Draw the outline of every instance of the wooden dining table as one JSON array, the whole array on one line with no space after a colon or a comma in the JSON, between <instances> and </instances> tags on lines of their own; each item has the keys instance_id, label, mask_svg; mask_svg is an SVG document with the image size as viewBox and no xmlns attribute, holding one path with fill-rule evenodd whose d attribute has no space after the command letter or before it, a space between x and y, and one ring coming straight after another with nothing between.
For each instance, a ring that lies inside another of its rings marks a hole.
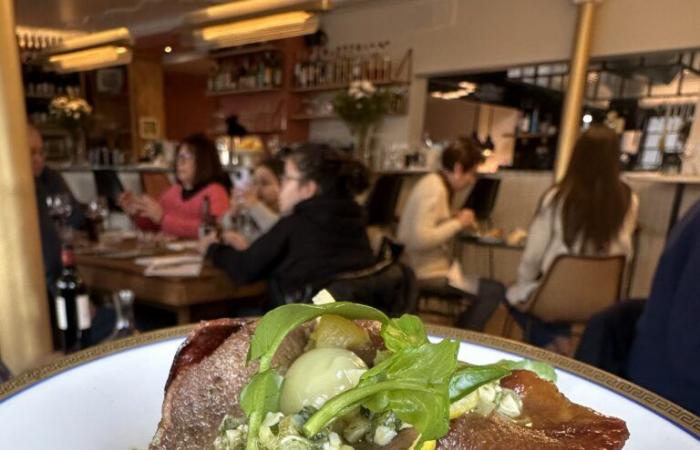
<instances>
[{"instance_id":1,"label":"wooden dining table","mask_svg":"<svg viewBox=\"0 0 700 450\"><path fill-rule=\"evenodd\" d=\"M232 309L231 299L246 306L260 301L266 293L266 287L264 282L242 285L234 283L224 272L205 261L199 276L191 277L176 277L148 276L144 275L145 266L135 263L136 257L115 257L107 253L92 254L88 252L77 252L76 263L80 276L90 290L110 293L125 289L133 290L136 304L143 304L176 313L177 324L186 324L195 320L212 318L198 314L207 309L223 311ZM177 253L160 250L157 255Z\"/></svg>"}]
</instances>

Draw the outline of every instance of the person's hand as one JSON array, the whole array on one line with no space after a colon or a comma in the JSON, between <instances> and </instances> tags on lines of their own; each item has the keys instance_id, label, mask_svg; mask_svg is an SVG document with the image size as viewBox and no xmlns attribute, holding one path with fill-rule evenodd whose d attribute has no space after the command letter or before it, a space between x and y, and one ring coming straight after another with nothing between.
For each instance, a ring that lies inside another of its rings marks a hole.
<instances>
[{"instance_id":1,"label":"person's hand","mask_svg":"<svg viewBox=\"0 0 700 450\"><path fill-rule=\"evenodd\" d=\"M463 228L467 228L474 227L476 223L475 216L473 210L469 209L463 209L458 212L455 217L461 224Z\"/></svg>"},{"instance_id":2,"label":"person's hand","mask_svg":"<svg viewBox=\"0 0 700 450\"><path fill-rule=\"evenodd\" d=\"M216 232L212 232L199 240L197 246L199 253L203 255L207 253L209 247L213 244L219 242Z\"/></svg>"},{"instance_id":3,"label":"person's hand","mask_svg":"<svg viewBox=\"0 0 700 450\"><path fill-rule=\"evenodd\" d=\"M133 216L137 215L138 209L137 199L132 192L126 191L119 195L118 200L118 204L128 215Z\"/></svg>"},{"instance_id":4,"label":"person's hand","mask_svg":"<svg viewBox=\"0 0 700 450\"><path fill-rule=\"evenodd\" d=\"M155 223L160 224L162 220L163 214L163 210L159 202L149 196L145 195L137 200L138 212L143 216L149 219Z\"/></svg>"},{"instance_id":5,"label":"person's hand","mask_svg":"<svg viewBox=\"0 0 700 450\"><path fill-rule=\"evenodd\" d=\"M250 245L246 238L241 234L235 231L225 231L222 237L224 242L237 250L242 251L246 250Z\"/></svg>"}]
</instances>

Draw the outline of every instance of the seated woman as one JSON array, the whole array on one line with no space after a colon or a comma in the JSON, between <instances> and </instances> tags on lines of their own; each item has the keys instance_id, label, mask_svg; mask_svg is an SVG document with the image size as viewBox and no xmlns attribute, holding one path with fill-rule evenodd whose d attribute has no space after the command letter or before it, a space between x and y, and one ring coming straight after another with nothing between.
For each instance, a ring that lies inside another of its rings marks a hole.
<instances>
[{"instance_id":1,"label":"seated woman","mask_svg":"<svg viewBox=\"0 0 700 450\"><path fill-rule=\"evenodd\" d=\"M123 193L119 200L120 206L132 217L139 228L146 230L161 231L165 234L179 238L192 239L198 237L202 216L203 205L205 198L209 198L211 214L218 218L227 210L229 201L226 185L227 174L222 169L214 142L200 133L184 139L177 148L175 167L176 184L171 187L157 200L147 195L137 196L130 192Z\"/></svg>"},{"instance_id":2,"label":"seated woman","mask_svg":"<svg viewBox=\"0 0 700 450\"><path fill-rule=\"evenodd\" d=\"M620 148L618 138L614 131L603 125L593 125L577 141L564 179L545 192L530 228L524 253L519 266L517 282L509 288L506 295L512 314L521 325L527 321L528 315L520 311L527 309L530 296L538 287L540 278L544 275L559 255L583 255L596 256L625 255L630 259L632 251L632 236L636 227L638 198L620 178L619 161ZM530 343L567 353L569 326L560 324L547 324L533 319L530 337Z\"/></svg>"},{"instance_id":3,"label":"seated woman","mask_svg":"<svg viewBox=\"0 0 700 450\"><path fill-rule=\"evenodd\" d=\"M230 245L216 243L216 236L210 235L200 241L200 248L219 267L223 268L234 281L244 284L269 278L277 300L291 301L306 300L314 289L341 273L370 267L375 261L366 232L363 208L354 200L354 196L369 187L369 171L363 164L328 146L317 144L304 144L289 154L284 161L284 171L279 198L280 220L267 232L250 245L242 235L235 232L228 232Z\"/></svg>"},{"instance_id":4,"label":"seated woman","mask_svg":"<svg viewBox=\"0 0 700 450\"><path fill-rule=\"evenodd\" d=\"M280 177L284 174L284 162L282 158L274 157L263 160L253 171L252 185L238 195L234 190L230 210L222 217L221 221L224 229L242 231L239 219L250 220L251 228L245 237L251 242L269 230L279 219L279 195L281 187Z\"/></svg>"}]
</instances>

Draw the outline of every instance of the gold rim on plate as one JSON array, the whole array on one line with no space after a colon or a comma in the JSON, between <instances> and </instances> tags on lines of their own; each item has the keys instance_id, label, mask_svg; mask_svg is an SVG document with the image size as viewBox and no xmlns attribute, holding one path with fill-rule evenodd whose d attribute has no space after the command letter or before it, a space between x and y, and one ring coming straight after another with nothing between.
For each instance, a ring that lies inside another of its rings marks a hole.
<instances>
[{"instance_id":1,"label":"gold rim on plate","mask_svg":"<svg viewBox=\"0 0 700 450\"><path fill-rule=\"evenodd\" d=\"M544 361L556 367L599 385L632 400L656 413L696 437L700 437L700 418L674 403L628 381L584 363L535 347L519 342L496 336L438 325L429 324L426 328L431 335L450 338L460 341L471 343L533 359ZM57 361L19 375L0 385L0 403L17 393L45 379L74 367L130 348L178 337L184 337L195 325L191 324L138 335L90 348L67 356Z\"/></svg>"}]
</instances>

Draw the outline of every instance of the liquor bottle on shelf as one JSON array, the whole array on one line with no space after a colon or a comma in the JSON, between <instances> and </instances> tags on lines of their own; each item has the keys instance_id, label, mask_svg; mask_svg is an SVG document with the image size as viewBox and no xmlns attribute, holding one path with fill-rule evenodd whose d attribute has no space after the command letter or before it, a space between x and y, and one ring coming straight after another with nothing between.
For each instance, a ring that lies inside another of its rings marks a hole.
<instances>
[{"instance_id":1,"label":"liquor bottle on shelf","mask_svg":"<svg viewBox=\"0 0 700 450\"><path fill-rule=\"evenodd\" d=\"M84 284L78 275L75 265L74 251L71 245L65 244L62 250L62 258L63 270L56 283L58 291L55 302L57 324L62 337L62 349L66 354L86 348L90 341L91 315L89 298Z\"/></svg>"},{"instance_id":2,"label":"liquor bottle on shelf","mask_svg":"<svg viewBox=\"0 0 700 450\"><path fill-rule=\"evenodd\" d=\"M273 84L276 87L282 87L283 83L283 63L281 54L277 53L278 54L273 54L272 59Z\"/></svg>"}]
</instances>

